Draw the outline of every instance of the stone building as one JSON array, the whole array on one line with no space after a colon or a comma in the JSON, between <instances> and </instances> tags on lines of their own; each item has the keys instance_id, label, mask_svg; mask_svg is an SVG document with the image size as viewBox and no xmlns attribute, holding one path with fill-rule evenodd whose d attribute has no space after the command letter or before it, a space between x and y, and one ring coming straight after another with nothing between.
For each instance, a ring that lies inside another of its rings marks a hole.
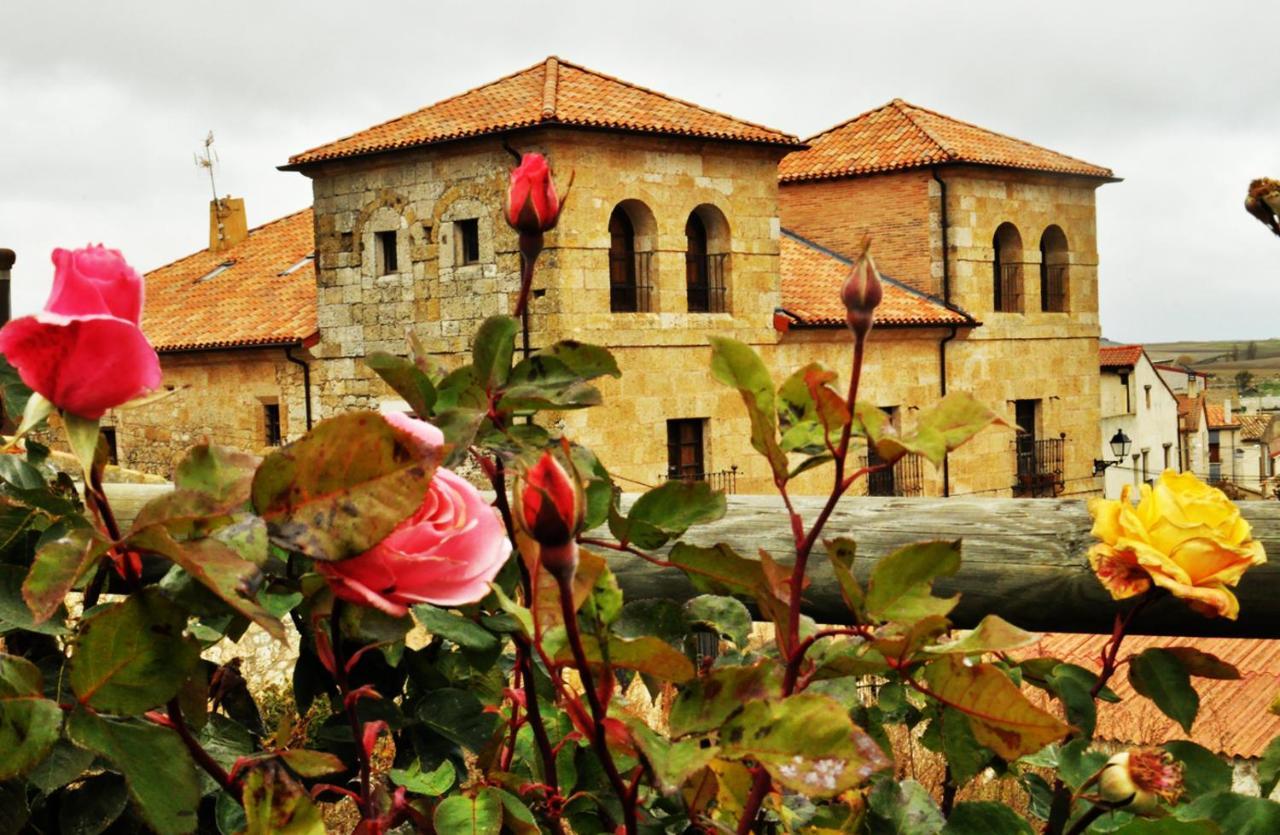
<instances>
[{"instance_id":1,"label":"stone building","mask_svg":"<svg viewBox=\"0 0 1280 835\"><path fill-rule=\"evenodd\" d=\"M836 293L864 234L890 280L869 346L862 398L889 409L904 428L947 390L970 390L1027 431L990 430L953 457L942 474L907 460L869 486L871 492L920 495L971 493L1041 495L1097 492L1091 469L1098 445L1097 303L1094 189L1113 178L1110 171L896 101L807 141L663 95L553 57L500 80L292 157L283 167L313 180L314 281L308 301L285 336L259 321L256 348L235 338L164 337L166 368L191 381L229 357L207 346L239 350L241 379L208 377L200 398L235 404L234 433L214 427L213 413L176 415L178 399L150 423L152 436L209 434L275 440L254 428L270 397L277 397L281 439L302 433L303 382L295 358L308 363L310 400L315 420L354 407L396 408L395 397L361 362L373 350L404 352L406 328L447 361L469 349L469 336L486 316L511 311L519 282L516 239L500 216L512 151L545 153L562 185L575 173L573 192L539 262L530 311L534 346L569 337L609 346L624 378L604 381L604 407L559 416L562 431L596 449L625 487L674 476L729 479L740 493L772 489L764 464L751 449L739 396L709 380L707 337L726 334L756 346L778 380L807 362L822 361L847 380L850 343ZM229 277L243 262L210 276L224 261L201 252L178 285L190 292L185 304L147 313L154 338L169 317L211 323L231 297L264 308L252 285ZM309 263L284 276L289 258L281 249L255 280L260 287L300 287ZM133 453L122 434L122 455L132 463L161 459L171 450ZM300 214L256 229L244 241L265 240ZM825 489L817 476L801 489Z\"/></svg>"}]
</instances>

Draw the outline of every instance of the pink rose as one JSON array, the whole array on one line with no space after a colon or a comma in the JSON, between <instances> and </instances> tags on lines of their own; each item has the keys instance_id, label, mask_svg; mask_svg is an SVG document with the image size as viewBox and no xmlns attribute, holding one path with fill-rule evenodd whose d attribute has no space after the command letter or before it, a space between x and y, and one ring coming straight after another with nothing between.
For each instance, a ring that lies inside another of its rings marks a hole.
<instances>
[{"instance_id":1,"label":"pink rose","mask_svg":"<svg viewBox=\"0 0 1280 835\"><path fill-rule=\"evenodd\" d=\"M9 321L0 331L0 351L16 369L25 384L64 411L94 421L108 409L120 405L160 386L161 374L158 356L139 328L143 299L143 281L117 251L99 246L72 251L57 249L52 254L55 271L52 291L42 313Z\"/></svg>"},{"instance_id":2,"label":"pink rose","mask_svg":"<svg viewBox=\"0 0 1280 835\"><path fill-rule=\"evenodd\" d=\"M424 602L442 606L456 606L477 602L489 593L489 585L511 553L511 545L500 518L473 486L449 470L441 468L436 471L422 506L379 544L357 557L335 562L317 562L317 569L325 576L336 595L345 600L374 607L396 616L403 616L411 605ZM399 414L388 414L383 416L393 425L413 435L427 445L439 447L444 441L441 431L430 424Z\"/></svg>"}]
</instances>

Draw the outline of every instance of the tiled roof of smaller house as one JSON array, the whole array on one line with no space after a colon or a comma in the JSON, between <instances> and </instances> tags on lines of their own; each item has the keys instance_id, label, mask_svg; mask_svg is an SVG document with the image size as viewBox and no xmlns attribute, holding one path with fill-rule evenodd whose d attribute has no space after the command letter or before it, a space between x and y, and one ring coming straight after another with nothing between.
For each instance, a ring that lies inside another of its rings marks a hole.
<instances>
[{"instance_id":1,"label":"tiled roof of smaller house","mask_svg":"<svg viewBox=\"0 0 1280 835\"><path fill-rule=\"evenodd\" d=\"M1143 354L1143 347L1139 345L1122 345L1120 346L1102 346L1099 350L1100 369L1120 368L1130 368L1134 367Z\"/></svg>"},{"instance_id":2,"label":"tiled roof of smaller house","mask_svg":"<svg viewBox=\"0 0 1280 835\"><path fill-rule=\"evenodd\" d=\"M313 257L315 248L312 210L306 209L250 230L246 239L222 252L203 250L147 273L142 330L160 352L296 343L318 333L316 278Z\"/></svg>"},{"instance_id":3,"label":"tiled roof of smaller house","mask_svg":"<svg viewBox=\"0 0 1280 835\"><path fill-rule=\"evenodd\" d=\"M864 113L808 139L809 148L791 153L779 165L779 177L782 182L832 178L953 163L970 163L1110 179L1115 179L1111 170L908 103L899 98L885 105Z\"/></svg>"},{"instance_id":4,"label":"tiled roof of smaller house","mask_svg":"<svg viewBox=\"0 0 1280 835\"><path fill-rule=\"evenodd\" d=\"M1170 363L1152 363L1157 370L1179 373L1201 377L1207 379L1214 375L1195 370L1182 365Z\"/></svg>"},{"instance_id":5,"label":"tiled roof of smaller house","mask_svg":"<svg viewBox=\"0 0 1280 835\"><path fill-rule=\"evenodd\" d=\"M780 241L782 311L800 326L845 326L845 311L839 296L841 287L852 265L851 261L784 229ZM977 325L977 321L962 311L948 307L939 300L886 276L883 281L884 292L882 301L875 313L876 324L904 327L919 326Z\"/></svg>"},{"instance_id":6,"label":"tiled roof of smaller house","mask_svg":"<svg viewBox=\"0 0 1280 835\"><path fill-rule=\"evenodd\" d=\"M1237 428L1241 425L1234 415L1229 420L1226 416L1226 412L1222 403L1206 403L1205 408L1206 412L1207 424L1210 429L1232 429Z\"/></svg>"},{"instance_id":7,"label":"tiled roof of smaller house","mask_svg":"<svg viewBox=\"0 0 1280 835\"><path fill-rule=\"evenodd\" d=\"M1241 439L1245 441L1262 441L1275 417L1271 414L1256 413L1235 415L1235 419L1242 425Z\"/></svg>"},{"instance_id":8,"label":"tiled roof of smaller house","mask_svg":"<svg viewBox=\"0 0 1280 835\"><path fill-rule=\"evenodd\" d=\"M1180 427L1184 431L1195 432L1199 430L1201 413L1203 409L1203 400L1201 396L1194 397L1179 393L1176 397Z\"/></svg>"},{"instance_id":9,"label":"tiled roof of smaller house","mask_svg":"<svg viewBox=\"0 0 1280 835\"><path fill-rule=\"evenodd\" d=\"M1247 639L1201 639L1146 636L1128 636L1121 649L1124 656L1148 649L1187 645L1216 656L1238 668L1242 677L1237 680L1191 679L1201 698L1200 710L1189 739L1227 757L1259 758L1273 738L1280 734L1280 718L1267 710L1280 688L1280 641ZM1119 703L1098 702L1097 739L1142 745L1158 745L1168 740L1189 738L1175 722L1164 715L1148 700L1134 693L1126 675L1118 674L1108 684L1122 699ZM1051 634L1024 651L1022 657L1048 656L1096 670L1099 653L1108 637L1100 635Z\"/></svg>"},{"instance_id":10,"label":"tiled roof of smaller house","mask_svg":"<svg viewBox=\"0 0 1280 835\"><path fill-rule=\"evenodd\" d=\"M565 125L793 146L803 145L797 137L668 96L552 56L530 67L403 116L292 156L287 168L319 161L419 146L540 125Z\"/></svg>"}]
</instances>

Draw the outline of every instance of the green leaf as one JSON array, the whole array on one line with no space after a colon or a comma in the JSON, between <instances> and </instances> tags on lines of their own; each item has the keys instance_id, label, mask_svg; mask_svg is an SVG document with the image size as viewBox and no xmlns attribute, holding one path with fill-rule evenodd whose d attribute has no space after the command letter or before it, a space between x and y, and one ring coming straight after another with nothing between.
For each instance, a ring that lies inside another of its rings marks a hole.
<instances>
[{"instance_id":1,"label":"green leaf","mask_svg":"<svg viewBox=\"0 0 1280 835\"><path fill-rule=\"evenodd\" d=\"M476 797L469 797L457 795L446 798L436 807L433 817L433 822L436 832L440 835L500 835L503 819L503 805L499 796L492 792L480 792Z\"/></svg>"},{"instance_id":2,"label":"green leaf","mask_svg":"<svg viewBox=\"0 0 1280 835\"><path fill-rule=\"evenodd\" d=\"M67 791L59 800L59 835L98 835L108 829L125 810L128 798L124 780L117 775L108 773L94 776Z\"/></svg>"},{"instance_id":3,"label":"green leaf","mask_svg":"<svg viewBox=\"0 0 1280 835\"><path fill-rule=\"evenodd\" d=\"M1092 688L1097 681L1097 675L1081 667L1069 664L1058 664L1050 670L1045 679L1046 685L1059 699L1065 707L1068 721L1077 728L1086 739L1092 738L1096 727L1097 705L1091 693Z\"/></svg>"},{"instance_id":4,"label":"green leaf","mask_svg":"<svg viewBox=\"0 0 1280 835\"><path fill-rule=\"evenodd\" d=\"M429 604L420 604L412 607L413 614L418 623L429 632L451 641L462 648L479 652L488 652L498 647L499 641L495 635L470 619L463 616Z\"/></svg>"},{"instance_id":5,"label":"green leaf","mask_svg":"<svg viewBox=\"0 0 1280 835\"><path fill-rule=\"evenodd\" d=\"M1233 770L1230 764L1211 751L1193 742L1182 740L1166 742L1162 747L1184 765L1184 800L1193 800L1201 796L1231 789L1233 782Z\"/></svg>"},{"instance_id":6,"label":"green leaf","mask_svg":"<svg viewBox=\"0 0 1280 835\"><path fill-rule=\"evenodd\" d=\"M931 594L932 582L937 577L954 575L960 566L960 543L938 541L913 544L899 549L879 560L872 571L866 597L866 607L869 614L883 620L912 622L931 616L948 614L958 602L959 595L948 598L935 598Z\"/></svg>"},{"instance_id":7,"label":"green leaf","mask_svg":"<svg viewBox=\"0 0 1280 835\"><path fill-rule=\"evenodd\" d=\"M75 743L102 756L125 778L131 796L145 820L158 835L183 835L195 831L197 824L196 810L200 799L200 789L193 764L176 731L136 719L112 719L76 710L69 719L68 732Z\"/></svg>"},{"instance_id":8,"label":"green leaf","mask_svg":"<svg viewBox=\"0 0 1280 835\"><path fill-rule=\"evenodd\" d=\"M34 786L47 795L79 778L94 762L94 753L78 747L64 739L58 739L49 753L42 762L26 775L27 782Z\"/></svg>"},{"instance_id":9,"label":"green leaf","mask_svg":"<svg viewBox=\"0 0 1280 835\"><path fill-rule=\"evenodd\" d=\"M1008 761L1036 752L1051 742L1061 740L1068 733L1069 727L1056 717L1032 705L1018 687L998 667L987 663L969 665L956 656L947 656L925 666L925 676L931 691L943 703L964 713L969 719L976 739Z\"/></svg>"},{"instance_id":10,"label":"green leaf","mask_svg":"<svg viewBox=\"0 0 1280 835\"><path fill-rule=\"evenodd\" d=\"M504 812L503 827L514 835L539 835L541 831L535 818L530 810L520 798L508 791L492 786L482 789L482 793L497 795L503 807Z\"/></svg>"},{"instance_id":11,"label":"green leaf","mask_svg":"<svg viewBox=\"0 0 1280 835\"><path fill-rule=\"evenodd\" d=\"M1075 739L1063 745L1059 752L1057 769L1062 780L1074 790L1078 789L1104 766L1108 758L1107 754L1101 751L1089 751L1090 740L1082 739Z\"/></svg>"},{"instance_id":12,"label":"green leaf","mask_svg":"<svg viewBox=\"0 0 1280 835\"><path fill-rule=\"evenodd\" d=\"M343 771L347 767L340 758L333 754L320 751L301 749L291 749L280 752L279 759L289 766L298 775L305 778L314 778L336 773Z\"/></svg>"},{"instance_id":13,"label":"green leaf","mask_svg":"<svg viewBox=\"0 0 1280 835\"><path fill-rule=\"evenodd\" d=\"M957 786L962 786L984 769L993 757L993 752L978 742L972 731L972 727L965 714L952 708L944 708L939 719L941 723L941 748L952 773L952 778Z\"/></svg>"},{"instance_id":14,"label":"green leaf","mask_svg":"<svg viewBox=\"0 0 1280 835\"><path fill-rule=\"evenodd\" d=\"M0 780L7 780L24 774L36 767L49 754L59 737L63 714L57 703L43 697L43 679L39 670L32 662L17 656L0 654L0 751L4 752L0 759Z\"/></svg>"},{"instance_id":15,"label":"green leaf","mask_svg":"<svg viewBox=\"0 0 1280 835\"><path fill-rule=\"evenodd\" d=\"M1033 835L1034 831L1026 820L1003 803L984 801L977 802L961 802L955 806L941 831L942 835Z\"/></svg>"},{"instance_id":16,"label":"green leaf","mask_svg":"<svg viewBox=\"0 0 1280 835\"><path fill-rule=\"evenodd\" d=\"M731 641L740 648L745 648L750 635L752 622L750 612L743 603L733 597L714 595L701 595L691 599L685 603L685 614L689 622L709 628Z\"/></svg>"},{"instance_id":17,"label":"green leaf","mask_svg":"<svg viewBox=\"0 0 1280 835\"><path fill-rule=\"evenodd\" d=\"M1110 831L1115 835L1221 835L1224 831L1215 823L1209 820L1183 821L1171 818L1151 819L1135 818Z\"/></svg>"},{"instance_id":18,"label":"green leaf","mask_svg":"<svg viewBox=\"0 0 1280 835\"><path fill-rule=\"evenodd\" d=\"M686 655L665 642L655 637L647 636L629 640L610 634L607 645L608 661L612 666L630 669L668 681L683 683L694 677L695 671L692 663ZM588 664L593 666L603 664L603 659L599 643L594 636L582 635L584 653ZM575 666L570 646L566 645L556 649L553 661L566 666Z\"/></svg>"},{"instance_id":19,"label":"green leaf","mask_svg":"<svg viewBox=\"0 0 1280 835\"><path fill-rule=\"evenodd\" d=\"M48 542L42 542L36 552L29 572L22 586L22 593L35 621L43 623L55 614L63 604L67 594L91 572L110 545L90 527L74 527L58 538Z\"/></svg>"},{"instance_id":20,"label":"green leaf","mask_svg":"<svg viewBox=\"0 0 1280 835\"><path fill-rule=\"evenodd\" d=\"M454 467L466 458L479 430L486 417L486 412L473 408L456 408L437 412L432 422L443 433L448 453L439 466Z\"/></svg>"},{"instance_id":21,"label":"green leaf","mask_svg":"<svg viewBox=\"0 0 1280 835\"><path fill-rule=\"evenodd\" d=\"M766 457L776 480L785 480L789 474L786 455L779 445L773 384L767 368L757 353L749 346L734 339L712 336L712 351L711 372L716 380L738 390L747 409L751 428L751 442L754 449Z\"/></svg>"},{"instance_id":22,"label":"green leaf","mask_svg":"<svg viewBox=\"0 0 1280 835\"><path fill-rule=\"evenodd\" d=\"M867 832L871 835L935 835L943 830L945 823L943 816L927 790L914 780L903 780L885 779L878 782L868 797L869 813L867 821Z\"/></svg>"},{"instance_id":23,"label":"green leaf","mask_svg":"<svg viewBox=\"0 0 1280 835\"><path fill-rule=\"evenodd\" d=\"M16 629L50 635L67 635L65 606L59 603L50 617L37 622L24 598L22 589L25 577L25 569L17 565L0 565L0 634Z\"/></svg>"},{"instance_id":24,"label":"green leaf","mask_svg":"<svg viewBox=\"0 0 1280 835\"><path fill-rule=\"evenodd\" d=\"M830 797L863 783L873 774L892 764L871 738L851 721L846 711L834 699L816 694L801 694L778 700L749 702L723 725L719 734L722 756L732 759L752 759L761 764L782 787L813 797Z\"/></svg>"},{"instance_id":25,"label":"green leaf","mask_svg":"<svg viewBox=\"0 0 1280 835\"><path fill-rule=\"evenodd\" d=\"M64 430L70 447L85 473L92 471L98 443L99 429L99 421L87 419L67 413L63 413Z\"/></svg>"},{"instance_id":26,"label":"green leaf","mask_svg":"<svg viewBox=\"0 0 1280 835\"><path fill-rule=\"evenodd\" d=\"M274 763L268 762L251 770L244 781L243 798L246 820L245 835L325 835L326 830L319 810L312 802L305 789Z\"/></svg>"},{"instance_id":27,"label":"green leaf","mask_svg":"<svg viewBox=\"0 0 1280 835\"><path fill-rule=\"evenodd\" d=\"M861 586L854 575L853 567L856 556L856 541L846 538L836 538L824 542L825 548L840 588L842 598L852 614L856 623L865 623L867 619L865 596Z\"/></svg>"},{"instance_id":28,"label":"green leaf","mask_svg":"<svg viewBox=\"0 0 1280 835\"><path fill-rule=\"evenodd\" d=\"M238 505L246 503L249 499L254 474L261 462L260 457L216 444L204 443L190 448L174 470L174 485L177 490L187 490L205 495L218 502Z\"/></svg>"},{"instance_id":29,"label":"green leaf","mask_svg":"<svg viewBox=\"0 0 1280 835\"><path fill-rule=\"evenodd\" d=\"M456 772L453 763L447 759L440 762L439 766L428 772L423 772L418 761L414 760L408 769L391 769L388 774L394 784L405 787L408 792L421 796L432 797L441 796L453 786L456 780Z\"/></svg>"},{"instance_id":30,"label":"green leaf","mask_svg":"<svg viewBox=\"0 0 1280 835\"><path fill-rule=\"evenodd\" d=\"M720 752L715 745L704 745L702 740L693 738L675 742L670 741L651 729L636 717L626 714L624 719L641 753L649 764L662 792L668 795L676 795L688 778L708 765Z\"/></svg>"},{"instance_id":31,"label":"green leaf","mask_svg":"<svg viewBox=\"0 0 1280 835\"><path fill-rule=\"evenodd\" d=\"M15 434L15 439L24 436L49 417L56 409L53 403L38 393L32 392L28 398L22 412L22 419Z\"/></svg>"},{"instance_id":32,"label":"green leaf","mask_svg":"<svg viewBox=\"0 0 1280 835\"><path fill-rule=\"evenodd\" d=\"M488 744L498 726L498 718L495 714L487 712L485 706L473 691L454 688L442 688L427 692L418 702L415 711L419 720L434 732L473 752L479 752Z\"/></svg>"},{"instance_id":33,"label":"green leaf","mask_svg":"<svg viewBox=\"0 0 1280 835\"><path fill-rule=\"evenodd\" d=\"M519 326L515 318L500 315L490 317L483 322L476 333L473 345L473 365L477 379L484 388L495 390L505 384L510 373L515 339Z\"/></svg>"},{"instance_id":34,"label":"green leaf","mask_svg":"<svg viewBox=\"0 0 1280 835\"><path fill-rule=\"evenodd\" d=\"M1273 835L1280 830L1280 804L1262 798L1245 796L1224 791L1205 795L1175 808L1174 815L1180 821L1212 821L1225 833L1232 835Z\"/></svg>"},{"instance_id":35,"label":"green leaf","mask_svg":"<svg viewBox=\"0 0 1280 835\"><path fill-rule=\"evenodd\" d=\"M763 662L753 666L727 666L715 668L680 689L671 707L668 718L669 731L673 737L682 737L690 734L710 732L719 729L724 722L749 702L769 699L779 696L781 691L781 671L776 664Z\"/></svg>"},{"instance_id":36,"label":"green leaf","mask_svg":"<svg viewBox=\"0 0 1280 835\"><path fill-rule=\"evenodd\" d=\"M766 586L761 563L757 560L748 559L739 555L727 544L718 544L709 548L695 546L681 542L674 545L667 559L684 571L697 591L716 594L731 593L754 597L756 592Z\"/></svg>"},{"instance_id":37,"label":"green leaf","mask_svg":"<svg viewBox=\"0 0 1280 835\"><path fill-rule=\"evenodd\" d=\"M626 602L610 628L619 637L630 639L652 636L675 646L680 646L689 632L690 624L683 607L675 601L663 598L644 598Z\"/></svg>"},{"instance_id":38,"label":"green leaf","mask_svg":"<svg viewBox=\"0 0 1280 835\"><path fill-rule=\"evenodd\" d=\"M83 621L69 668L70 683L80 702L100 711L130 715L138 714L164 703L176 695L183 681L194 672L199 656L199 645L183 636L188 615L152 587L95 613Z\"/></svg>"},{"instance_id":39,"label":"green leaf","mask_svg":"<svg viewBox=\"0 0 1280 835\"><path fill-rule=\"evenodd\" d=\"M913 433L900 438L885 435L875 443L877 451L882 458L893 461L908 453L916 453L924 456L936 466L940 466L948 451L956 449L984 429L992 425L1008 425L1005 421L966 392L952 392L943 397L937 404L920 414Z\"/></svg>"},{"instance_id":40,"label":"green leaf","mask_svg":"<svg viewBox=\"0 0 1280 835\"><path fill-rule=\"evenodd\" d=\"M1166 647L1161 650L1174 657L1191 676L1222 680L1236 680L1241 678L1241 674L1237 668L1214 655L1191 647Z\"/></svg>"},{"instance_id":41,"label":"green leaf","mask_svg":"<svg viewBox=\"0 0 1280 835\"><path fill-rule=\"evenodd\" d=\"M985 653L1004 652L1024 647L1036 643L1042 636L1016 627L997 615L986 615L974 629L957 631L951 640L924 648L926 652L937 654L954 654L973 655Z\"/></svg>"},{"instance_id":42,"label":"green leaf","mask_svg":"<svg viewBox=\"0 0 1280 835\"><path fill-rule=\"evenodd\" d=\"M1129 666L1129 680L1135 691L1151 700L1165 714L1179 723L1185 732L1189 734L1199 709L1199 695L1191 685L1189 673L1176 656L1162 649L1148 649L1133 657Z\"/></svg>"},{"instance_id":43,"label":"green leaf","mask_svg":"<svg viewBox=\"0 0 1280 835\"><path fill-rule=\"evenodd\" d=\"M1269 797L1280 782L1280 735L1271 741L1265 750L1258 764L1258 777L1261 796Z\"/></svg>"},{"instance_id":44,"label":"green leaf","mask_svg":"<svg viewBox=\"0 0 1280 835\"><path fill-rule=\"evenodd\" d=\"M322 560L337 560L359 555L379 542L422 505L437 463L433 453L416 439L373 412L352 412L324 420L302 438L266 457L253 481L253 505L266 522L273 541L284 549Z\"/></svg>"},{"instance_id":45,"label":"green leaf","mask_svg":"<svg viewBox=\"0 0 1280 835\"><path fill-rule=\"evenodd\" d=\"M278 640L285 641L284 625L257 600L257 591L263 579L263 573L257 565L241 558L231 549L218 540L210 538L177 543L163 526L154 525L129 535L128 542L137 548L163 556L184 569L191 577L213 593L236 612L252 620Z\"/></svg>"},{"instance_id":46,"label":"green leaf","mask_svg":"<svg viewBox=\"0 0 1280 835\"><path fill-rule=\"evenodd\" d=\"M628 541L642 549L655 549L683 535L690 527L715 521L723 517L727 506L723 491L714 491L707 482L669 481L641 495L630 508L627 517Z\"/></svg>"},{"instance_id":47,"label":"green leaf","mask_svg":"<svg viewBox=\"0 0 1280 835\"><path fill-rule=\"evenodd\" d=\"M538 354L522 361L511 370L498 408L508 411L528 411L574 409L597 405L601 402L600 392L558 359Z\"/></svg>"},{"instance_id":48,"label":"green leaf","mask_svg":"<svg viewBox=\"0 0 1280 835\"><path fill-rule=\"evenodd\" d=\"M11 416L23 415L27 407L28 401L33 395L33 391L22 382L20 374L4 356L0 354L0 401L3 405L4 414Z\"/></svg>"},{"instance_id":49,"label":"green leaf","mask_svg":"<svg viewBox=\"0 0 1280 835\"><path fill-rule=\"evenodd\" d=\"M620 378L621 373L614 358L607 348L579 342L575 340L563 340L538 351L535 355L555 358L566 366L581 379L587 380L605 376Z\"/></svg>"},{"instance_id":50,"label":"green leaf","mask_svg":"<svg viewBox=\"0 0 1280 835\"><path fill-rule=\"evenodd\" d=\"M365 358L365 363L383 379L395 392L401 396L417 416L424 419L431 414L436 401L436 389L429 376L411 360L384 352L379 351L368 354Z\"/></svg>"}]
</instances>

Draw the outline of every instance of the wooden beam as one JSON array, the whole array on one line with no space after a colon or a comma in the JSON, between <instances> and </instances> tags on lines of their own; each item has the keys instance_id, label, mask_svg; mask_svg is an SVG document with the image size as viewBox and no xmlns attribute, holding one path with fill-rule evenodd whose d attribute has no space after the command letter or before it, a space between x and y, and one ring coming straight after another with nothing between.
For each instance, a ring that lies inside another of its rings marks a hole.
<instances>
[{"instance_id":1,"label":"wooden beam","mask_svg":"<svg viewBox=\"0 0 1280 835\"><path fill-rule=\"evenodd\" d=\"M841 501L826 527L826 537L848 536L858 541L855 573L865 582L875 561L900 546L923 540L963 540L963 565L957 575L935 583L937 594L963 594L952 619L960 626L972 626L984 615L992 612L1033 631L1109 633L1118 606L1093 577L1084 554L1092 543L1091 519L1082 500L964 498L918 499L851 497ZM1241 602L1240 618L1235 622L1193 614L1182 602L1166 598L1146 609L1133 625L1135 634L1280 638L1280 502L1240 502L1241 511L1267 549L1272 561L1248 571L1235 591ZM762 547L784 563L790 560L791 539L788 519L777 498L762 496L731 496L724 520L694 529L687 539L696 544L726 543L745 556L755 556ZM661 568L628 554L605 553L628 599L659 597L683 600L695 592L681 571ZM821 623L841 623L848 618L825 555L816 553L810 564L806 612ZM142 503L168 488L154 485L107 485L117 516L130 521ZM824 500L798 497L794 502L807 523L816 516ZM592 535L610 537L603 529Z\"/></svg>"}]
</instances>

